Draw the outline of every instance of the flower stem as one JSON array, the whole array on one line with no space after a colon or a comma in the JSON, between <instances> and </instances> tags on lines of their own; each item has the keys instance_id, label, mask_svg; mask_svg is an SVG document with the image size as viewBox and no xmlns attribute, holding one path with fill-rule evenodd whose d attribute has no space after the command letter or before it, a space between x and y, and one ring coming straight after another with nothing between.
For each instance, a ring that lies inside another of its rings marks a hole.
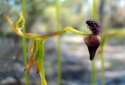
<instances>
[{"instance_id":1,"label":"flower stem","mask_svg":"<svg viewBox=\"0 0 125 85\"><path fill-rule=\"evenodd\" d=\"M105 85L105 81L104 68L104 60L103 51L103 47L101 47L101 66L102 78L102 85Z\"/></svg>"},{"instance_id":2,"label":"flower stem","mask_svg":"<svg viewBox=\"0 0 125 85\"><path fill-rule=\"evenodd\" d=\"M43 61L44 55L44 40L36 40L36 43L35 47L36 45L35 49L39 48L38 49L37 56L36 56L39 69L39 71L41 79L41 85L47 85L45 78L44 69Z\"/></svg>"},{"instance_id":3,"label":"flower stem","mask_svg":"<svg viewBox=\"0 0 125 85\"><path fill-rule=\"evenodd\" d=\"M93 10L92 8L93 18L95 20L97 20L97 15L98 17L97 13L97 9L96 6L97 8L96 1L98 0L93 0Z\"/></svg>"},{"instance_id":4,"label":"flower stem","mask_svg":"<svg viewBox=\"0 0 125 85\"><path fill-rule=\"evenodd\" d=\"M24 62L24 66L28 65L27 64L27 57L26 44L26 40L27 39L23 38L23 50ZM27 1L23 0L22 1L22 8L24 19L25 17L25 2ZM25 72L26 84L27 85L29 85L29 78L27 72ZM23 33L25 33L25 26L24 24Z\"/></svg>"},{"instance_id":5,"label":"flower stem","mask_svg":"<svg viewBox=\"0 0 125 85\"><path fill-rule=\"evenodd\" d=\"M104 70L105 72L104 65L104 60L103 49L106 38L107 37L101 36L101 39L102 41L100 46L101 50L101 67L102 79L102 85L105 85L105 77Z\"/></svg>"},{"instance_id":6,"label":"flower stem","mask_svg":"<svg viewBox=\"0 0 125 85\"><path fill-rule=\"evenodd\" d=\"M57 47L58 51L58 85L61 85L61 53L60 40L60 36L58 34L58 47L57 45L58 49Z\"/></svg>"},{"instance_id":7,"label":"flower stem","mask_svg":"<svg viewBox=\"0 0 125 85\"><path fill-rule=\"evenodd\" d=\"M96 62L97 58L96 60L96 54L95 57L92 62L92 67L91 74L91 78L90 85L97 85L97 69ZM96 20L97 20L97 13L96 4L96 0L93 0L93 10L92 8L93 15L93 19Z\"/></svg>"},{"instance_id":8,"label":"flower stem","mask_svg":"<svg viewBox=\"0 0 125 85\"><path fill-rule=\"evenodd\" d=\"M90 85L97 85L97 74L96 61L96 56L95 56L92 62L92 66L90 67L92 67L91 72L91 78Z\"/></svg>"},{"instance_id":9,"label":"flower stem","mask_svg":"<svg viewBox=\"0 0 125 85\"><path fill-rule=\"evenodd\" d=\"M58 46L57 44L58 57L58 85L61 85L61 47L60 43L61 45L60 39L60 35L56 36L58 37L57 40L58 44L57 42ZM57 0L55 0L56 12L56 21L57 25L56 26L57 30L60 30L60 25L59 12L59 1Z\"/></svg>"},{"instance_id":10,"label":"flower stem","mask_svg":"<svg viewBox=\"0 0 125 85\"><path fill-rule=\"evenodd\" d=\"M38 66L39 66L40 77L41 77L41 85L47 85L46 80L45 80L45 75L44 75L44 65L43 65L43 59L39 59L37 61L38 62ZM41 65L40 64L41 64ZM40 66L39 65L40 65Z\"/></svg>"}]
</instances>

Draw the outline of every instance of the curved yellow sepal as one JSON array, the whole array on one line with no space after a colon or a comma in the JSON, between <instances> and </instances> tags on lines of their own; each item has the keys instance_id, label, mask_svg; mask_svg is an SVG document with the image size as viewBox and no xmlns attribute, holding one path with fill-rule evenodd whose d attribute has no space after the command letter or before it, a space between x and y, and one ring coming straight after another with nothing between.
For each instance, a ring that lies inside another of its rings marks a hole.
<instances>
[{"instance_id":1,"label":"curved yellow sepal","mask_svg":"<svg viewBox=\"0 0 125 85\"><path fill-rule=\"evenodd\" d=\"M74 29L70 27L67 27L62 30L66 31L67 31L67 30L78 34L87 36L91 34L87 34Z\"/></svg>"},{"instance_id":2,"label":"curved yellow sepal","mask_svg":"<svg viewBox=\"0 0 125 85\"><path fill-rule=\"evenodd\" d=\"M11 20L8 14L9 13L6 13L6 17L8 21L9 24L14 31L16 34L17 32L16 27L15 26Z\"/></svg>"},{"instance_id":3,"label":"curved yellow sepal","mask_svg":"<svg viewBox=\"0 0 125 85\"><path fill-rule=\"evenodd\" d=\"M9 16L7 12L6 14L6 17L8 21L9 24L16 34L22 37L29 38L39 38L46 39L46 38L54 36L60 34L64 33L66 31L62 30L58 31L44 35L39 35L31 33L22 33L22 31L21 31L25 23L24 17L23 17L22 13L19 13L19 14L16 21L15 20L15 25L14 25Z\"/></svg>"}]
</instances>

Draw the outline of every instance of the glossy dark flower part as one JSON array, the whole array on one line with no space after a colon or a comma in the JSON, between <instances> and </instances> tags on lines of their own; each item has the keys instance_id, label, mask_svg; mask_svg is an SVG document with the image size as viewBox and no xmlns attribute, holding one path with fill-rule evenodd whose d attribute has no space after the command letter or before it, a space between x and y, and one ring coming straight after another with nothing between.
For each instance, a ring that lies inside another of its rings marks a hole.
<instances>
[{"instance_id":1,"label":"glossy dark flower part","mask_svg":"<svg viewBox=\"0 0 125 85\"><path fill-rule=\"evenodd\" d=\"M100 23L98 21L94 20L90 19L92 20L87 20L86 23L88 28L89 28L93 35L101 35L102 32L101 27L102 27Z\"/></svg>"},{"instance_id":2,"label":"glossy dark flower part","mask_svg":"<svg viewBox=\"0 0 125 85\"><path fill-rule=\"evenodd\" d=\"M98 48L101 42L101 39L99 35L95 35L97 36L88 36L84 38L84 41L88 48L88 49L90 56L90 60L93 60L95 55L96 51Z\"/></svg>"},{"instance_id":3,"label":"glossy dark flower part","mask_svg":"<svg viewBox=\"0 0 125 85\"><path fill-rule=\"evenodd\" d=\"M84 40L85 44L87 45L90 56L90 60L93 60L96 52L98 48L101 43L101 39L99 35L101 35L102 31L101 28L101 24L97 21L90 19L92 20L87 20L86 22L87 26L90 30L92 33L91 35L85 37Z\"/></svg>"}]
</instances>

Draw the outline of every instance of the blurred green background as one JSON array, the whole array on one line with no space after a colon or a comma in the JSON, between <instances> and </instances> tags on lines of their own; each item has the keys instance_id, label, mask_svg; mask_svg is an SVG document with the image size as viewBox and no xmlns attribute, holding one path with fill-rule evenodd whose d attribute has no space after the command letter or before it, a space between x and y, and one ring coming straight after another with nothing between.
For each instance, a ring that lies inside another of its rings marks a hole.
<instances>
[{"instance_id":1,"label":"blurred green background","mask_svg":"<svg viewBox=\"0 0 125 85\"><path fill-rule=\"evenodd\" d=\"M7 12L12 20L12 21L16 21L17 16L22 9L22 0L0 0L0 85L25 85L25 78L23 70L24 68L23 56L22 43L22 38L15 34L9 25L6 18L5 13ZM67 32L61 35L62 66L62 76L61 85L90 85L91 63L89 59L89 55L88 50L83 40L84 36L83 36L69 32ZM29 32L39 34L45 34L50 33L56 31L56 15L55 0L26 0L26 15L25 19L26 23L26 32ZM125 37L120 35L116 35L111 37L107 38L106 43L104 47L105 69L105 85L125 85L125 61L124 63L125 57ZM90 33L86 25L86 20L92 19L92 6L93 0L59 0L59 4L60 24L62 29L68 26L72 27L78 30L83 32ZM98 20L102 25L102 29L104 34L113 32L113 31L125 29L125 0L96 0L98 13ZM47 39L45 43L45 52L44 63L46 78L48 85L57 85L57 37L53 37ZM40 85L40 77L35 72L35 67L33 67L29 75L29 81L30 85ZM97 81L97 85L101 85L101 70L100 72L101 66L100 55L98 55L96 64L98 71L97 73L98 77ZM30 54L27 49L27 59ZM28 49L28 43L29 39L27 39L27 47Z\"/></svg>"}]
</instances>

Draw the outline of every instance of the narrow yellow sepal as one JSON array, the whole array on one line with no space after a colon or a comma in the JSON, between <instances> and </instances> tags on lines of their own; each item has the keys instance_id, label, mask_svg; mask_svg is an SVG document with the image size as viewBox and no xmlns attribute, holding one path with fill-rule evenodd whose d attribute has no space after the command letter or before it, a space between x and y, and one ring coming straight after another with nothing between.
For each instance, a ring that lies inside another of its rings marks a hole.
<instances>
[{"instance_id":1,"label":"narrow yellow sepal","mask_svg":"<svg viewBox=\"0 0 125 85\"><path fill-rule=\"evenodd\" d=\"M8 21L9 24L14 31L16 34L17 32L16 27L15 26L11 20L8 14L9 13L6 13L6 17Z\"/></svg>"},{"instance_id":2,"label":"narrow yellow sepal","mask_svg":"<svg viewBox=\"0 0 125 85\"><path fill-rule=\"evenodd\" d=\"M62 30L66 31L67 31L67 30L81 35L86 35L87 36L91 34L87 34L74 29L70 27L67 27Z\"/></svg>"},{"instance_id":3,"label":"narrow yellow sepal","mask_svg":"<svg viewBox=\"0 0 125 85\"><path fill-rule=\"evenodd\" d=\"M61 34L65 32L64 30L57 31L49 34L43 35L39 35L31 33L22 33L22 31L20 30L22 30L25 23L25 20L22 14L23 13L19 13L19 14L16 21L15 20L15 25L14 25L9 16L7 12L6 15L6 17L8 21L8 23L9 23L11 27L17 35L22 36L20 37L30 38L34 38L32 39L36 38L47 39L45 38L51 37L56 35Z\"/></svg>"}]
</instances>

